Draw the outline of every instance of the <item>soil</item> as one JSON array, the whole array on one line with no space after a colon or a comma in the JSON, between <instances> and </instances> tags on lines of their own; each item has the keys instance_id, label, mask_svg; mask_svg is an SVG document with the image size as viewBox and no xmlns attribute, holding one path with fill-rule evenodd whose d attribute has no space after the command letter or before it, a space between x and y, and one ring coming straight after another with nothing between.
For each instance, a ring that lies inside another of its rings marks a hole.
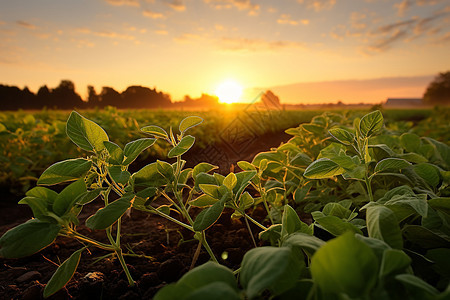
<instances>
[{"instance_id":1,"label":"soil","mask_svg":"<svg viewBox=\"0 0 450 300\"><path fill-rule=\"evenodd\" d=\"M47 299L151 299L158 290L167 284L176 281L189 270L198 244L191 232L158 216L132 210L130 217L123 217L122 244L137 254L149 256L145 258L125 257L129 269L137 285L131 288L117 259L106 258L97 262L97 258L107 255L107 251L91 247L83 252L78 268L70 282L61 290ZM58 237L54 243L34 255L20 259L0 259L0 299L42 299L43 288L59 265L76 250L82 247L80 243L69 238ZM231 220L231 211L225 210L218 222L206 231L207 240L220 263L232 269L238 268L245 253L254 247L250 234L243 220ZM202 161L206 161L220 166L219 172L225 173L234 169L237 161L244 160L250 161L255 154L278 146L289 139L289 135L282 132L275 134L267 134L246 145L239 152L225 144L210 145L226 154L226 160L221 156L208 157L208 152L203 151ZM15 201L0 201L0 235L32 217L32 213L28 206L15 204L22 196L4 195L3 199L7 199ZM106 241L103 231L93 231L81 224L77 227L79 232L102 241ZM101 203L94 203L85 207L80 215L81 223L88 217L101 207ZM264 210L258 207L248 213L254 218L263 223L266 215ZM184 158L189 164L202 150L193 148ZM202 247L196 266L210 260L207 252ZM251 223L255 240L259 241L257 235L259 229Z\"/></svg>"}]
</instances>

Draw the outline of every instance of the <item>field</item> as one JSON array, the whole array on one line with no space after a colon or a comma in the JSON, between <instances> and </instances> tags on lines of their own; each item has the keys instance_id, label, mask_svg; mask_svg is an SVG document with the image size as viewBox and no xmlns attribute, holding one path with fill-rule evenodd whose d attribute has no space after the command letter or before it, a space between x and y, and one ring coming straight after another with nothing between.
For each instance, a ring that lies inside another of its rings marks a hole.
<instances>
[{"instance_id":1,"label":"field","mask_svg":"<svg viewBox=\"0 0 450 300\"><path fill-rule=\"evenodd\" d=\"M425 110L289 111L251 107L237 111L122 111L110 107L101 111L25 111L0 113L0 186L2 191L0 225L0 298L39 299L42 295L56 299L212 299L445 299L449 298L450 212L450 110L445 108Z\"/></svg>"}]
</instances>

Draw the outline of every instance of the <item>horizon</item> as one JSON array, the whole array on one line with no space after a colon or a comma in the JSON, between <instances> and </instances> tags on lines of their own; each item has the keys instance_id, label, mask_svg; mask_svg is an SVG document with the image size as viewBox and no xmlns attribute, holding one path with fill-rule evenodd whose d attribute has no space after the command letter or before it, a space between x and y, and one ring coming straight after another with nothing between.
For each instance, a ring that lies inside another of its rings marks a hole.
<instances>
[{"instance_id":1,"label":"horizon","mask_svg":"<svg viewBox=\"0 0 450 300\"><path fill-rule=\"evenodd\" d=\"M250 102L259 91L271 90L280 97L282 102L290 104L337 102L379 102L389 97L422 97L428 83L439 73L450 69L448 54L450 47L450 6L446 1L400 0L392 2L372 0L354 2L343 0L299 0L288 3L273 3L268 0L154 0L150 1L124 0L39 2L28 0L0 3L0 37L3 43L0 49L1 83L28 88L36 92L40 86L56 87L65 78L74 82L77 92L85 99L88 84L94 86L98 94L104 85L121 92L131 85L147 86L169 94L174 102L182 100L186 94L195 99L203 93L213 95L221 85L230 80L236 82L247 98L239 101Z\"/></svg>"}]
</instances>

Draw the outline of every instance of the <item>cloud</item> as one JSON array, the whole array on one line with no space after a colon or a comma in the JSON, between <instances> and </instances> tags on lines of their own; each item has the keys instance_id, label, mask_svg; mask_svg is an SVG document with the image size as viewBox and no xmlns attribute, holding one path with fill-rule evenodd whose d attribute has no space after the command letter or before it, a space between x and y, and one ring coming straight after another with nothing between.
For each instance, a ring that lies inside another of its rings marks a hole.
<instances>
[{"instance_id":1,"label":"cloud","mask_svg":"<svg viewBox=\"0 0 450 300\"><path fill-rule=\"evenodd\" d=\"M37 28L36 26L30 23L23 21L16 21L16 24L24 28L30 29L33 30Z\"/></svg>"},{"instance_id":2,"label":"cloud","mask_svg":"<svg viewBox=\"0 0 450 300\"><path fill-rule=\"evenodd\" d=\"M306 4L307 8L312 9L313 9L317 12L319 12L323 10L328 10L332 9L335 4L336 4L336 0L296 0L301 4Z\"/></svg>"},{"instance_id":3,"label":"cloud","mask_svg":"<svg viewBox=\"0 0 450 300\"><path fill-rule=\"evenodd\" d=\"M167 17L163 14L158 12L154 12L150 10L147 9L142 12L143 16L153 19L164 19Z\"/></svg>"},{"instance_id":4,"label":"cloud","mask_svg":"<svg viewBox=\"0 0 450 300\"><path fill-rule=\"evenodd\" d=\"M245 11L243 10L248 11L248 14L253 16L258 14L261 7L257 4L253 4L251 0L204 0L204 2L208 4L214 8L215 9L219 10L226 9L230 9L234 7L240 10Z\"/></svg>"},{"instance_id":5,"label":"cloud","mask_svg":"<svg viewBox=\"0 0 450 300\"><path fill-rule=\"evenodd\" d=\"M450 43L450 32L448 32L438 37L432 41L432 44L437 45L445 45Z\"/></svg>"},{"instance_id":6,"label":"cloud","mask_svg":"<svg viewBox=\"0 0 450 300\"><path fill-rule=\"evenodd\" d=\"M300 24L307 25L309 24L309 20L305 19L299 20L292 20L290 15L288 14L282 14L278 19L276 23L285 25L283 24L291 25L295 26Z\"/></svg>"},{"instance_id":7,"label":"cloud","mask_svg":"<svg viewBox=\"0 0 450 300\"><path fill-rule=\"evenodd\" d=\"M421 6L428 5L435 5L445 1L448 1L446 0L416 0L417 5Z\"/></svg>"},{"instance_id":8,"label":"cloud","mask_svg":"<svg viewBox=\"0 0 450 300\"><path fill-rule=\"evenodd\" d=\"M185 5L183 0L172 0L170 1L166 1L166 4L173 9L180 12L186 10L186 5Z\"/></svg>"},{"instance_id":9,"label":"cloud","mask_svg":"<svg viewBox=\"0 0 450 300\"><path fill-rule=\"evenodd\" d=\"M252 52L277 51L289 48L299 47L303 48L306 46L302 43L289 41L281 41L283 40L273 41L261 39L239 38L228 38L224 37L217 41L218 45L222 50L236 52Z\"/></svg>"},{"instance_id":10,"label":"cloud","mask_svg":"<svg viewBox=\"0 0 450 300\"><path fill-rule=\"evenodd\" d=\"M128 6L139 7L140 5L140 4L139 0L104 0L109 4L115 6Z\"/></svg>"},{"instance_id":11,"label":"cloud","mask_svg":"<svg viewBox=\"0 0 450 300\"><path fill-rule=\"evenodd\" d=\"M131 40L136 40L136 37L132 35L128 34L124 34L116 32L110 31L92 31L91 29L87 28L79 28L75 30L79 33L87 35L91 35L101 37L114 39Z\"/></svg>"},{"instance_id":12,"label":"cloud","mask_svg":"<svg viewBox=\"0 0 450 300\"><path fill-rule=\"evenodd\" d=\"M403 17L405 13L413 4L411 0L403 0L402 2L394 4L394 8L398 9L397 14L399 17Z\"/></svg>"},{"instance_id":13,"label":"cloud","mask_svg":"<svg viewBox=\"0 0 450 300\"><path fill-rule=\"evenodd\" d=\"M408 36L408 31L406 30L396 30L396 31L386 38L382 38L378 40L374 43L367 47L368 52L382 52L390 48L392 44L393 44L398 41L403 39Z\"/></svg>"}]
</instances>

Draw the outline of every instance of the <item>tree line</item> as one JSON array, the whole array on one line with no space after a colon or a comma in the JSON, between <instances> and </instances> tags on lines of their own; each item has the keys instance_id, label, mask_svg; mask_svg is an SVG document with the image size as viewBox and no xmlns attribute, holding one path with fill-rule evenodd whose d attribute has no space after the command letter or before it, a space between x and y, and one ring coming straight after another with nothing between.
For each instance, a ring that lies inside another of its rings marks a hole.
<instances>
[{"instance_id":1,"label":"tree line","mask_svg":"<svg viewBox=\"0 0 450 300\"><path fill-rule=\"evenodd\" d=\"M77 108L81 109L98 108L103 108L107 106L113 106L119 108L161 108L194 107L212 107L218 105L218 98L205 94L198 98L192 98L185 96L184 101L178 102L172 102L170 95L147 87L139 86L130 86L121 93L110 87L104 86L98 94L93 86L87 86L87 98L83 99L75 90L75 86L73 82L69 80L62 80L58 86L54 88L49 88L45 85L39 88L38 93L33 93L26 87L21 89L16 86L0 85L0 110L35 109L41 109L45 108L54 109L72 109Z\"/></svg>"}]
</instances>

